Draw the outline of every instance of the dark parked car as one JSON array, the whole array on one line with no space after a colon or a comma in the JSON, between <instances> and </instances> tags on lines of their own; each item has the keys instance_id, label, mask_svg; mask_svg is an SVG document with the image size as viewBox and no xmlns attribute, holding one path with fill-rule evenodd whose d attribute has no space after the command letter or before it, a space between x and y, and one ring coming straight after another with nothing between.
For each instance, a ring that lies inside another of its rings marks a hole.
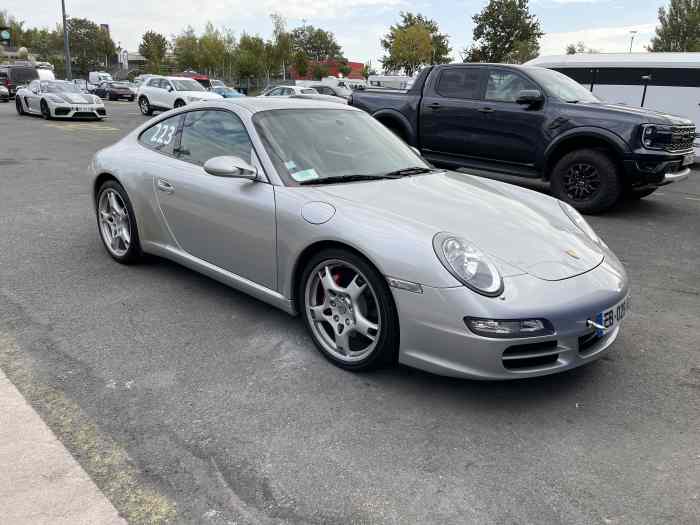
<instances>
[{"instance_id":1,"label":"dark parked car","mask_svg":"<svg viewBox=\"0 0 700 525\"><path fill-rule=\"evenodd\" d=\"M542 68L495 64L454 64L429 67L423 70L409 90L367 90L354 92L349 103L369 112L435 164L452 168L467 168L549 181L554 195L583 212L594 213L611 208L624 196L639 198L649 195L659 186L686 178L695 159L693 149L696 128L690 120L644 109L604 103L575 81L555 71Z\"/></svg>"},{"instance_id":2,"label":"dark parked car","mask_svg":"<svg viewBox=\"0 0 700 525\"><path fill-rule=\"evenodd\" d=\"M109 100L113 100L126 99L130 101L134 101L135 95L131 90L128 83L124 82L110 81L104 81L94 90L94 94L102 98L105 98Z\"/></svg>"},{"instance_id":3,"label":"dark parked car","mask_svg":"<svg viewBox=\"0 0 700 525\"><path fill-rule=\"evenodd\" d=\"M0 66L0 83L8 89L9 95L12 99L14 97L17 89L23 85L27 85L32 81L39 78L36 68L30 64L4 64Z\"/></svg>"}]
</instances>

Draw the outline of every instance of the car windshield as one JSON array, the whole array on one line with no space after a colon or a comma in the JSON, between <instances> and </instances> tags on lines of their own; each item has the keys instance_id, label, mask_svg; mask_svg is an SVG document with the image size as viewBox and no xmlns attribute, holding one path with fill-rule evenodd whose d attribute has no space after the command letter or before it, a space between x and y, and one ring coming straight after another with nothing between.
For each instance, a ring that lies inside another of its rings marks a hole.
<instances>
[{"instance_id":1,"label":"car windshield","mask_svg":"<svg viewBox=\"0 0 700 525\"><path fill-rule=\"evenodd\" d=\"M578 102L601 102L590 91L577 82L563 74L553 70L542 68L533 67L528 69L528 74L534 78L542 87L548 95L553 96L567 102L577 103Z\"/></svg>"},{"instance_id":2,"label":"car windshield","mask_svg":"<svg viewBox=\"0 0 700 525\"><path fill-rule=\"evenodd\" d=\"M190 79L170 79L176 91L205 91L205 88L201 84L194 80Z\"/></svg>"},{"instance_id":3,"label":"car windshield","mask_svg":"<svg viewBox=\"0 0 700 525\"><path fill-rule=\"evenodd\" d=\"M410 149L407 145L365 112L329 109L300 109L269 110L257 113L253 119L255 127L277 171L287 183L292 185L319 182L329 178L351 180L360 176L382 176L401 170L415 168L428 171L431 167Z\"/></svg>"},{"instance_id":4,"label":"car windshield","mask_svg":"<svg viewBox=\"0 0 700 525\"><path fill-rule=\"evenodd\" d=\"M51 93L60 93L64 92L75 93L80 93L80 92L76 85L71 82L59 81L47 81L45 82L41 82L41 88L42 92Z\"/></svg>"}]
</instances>

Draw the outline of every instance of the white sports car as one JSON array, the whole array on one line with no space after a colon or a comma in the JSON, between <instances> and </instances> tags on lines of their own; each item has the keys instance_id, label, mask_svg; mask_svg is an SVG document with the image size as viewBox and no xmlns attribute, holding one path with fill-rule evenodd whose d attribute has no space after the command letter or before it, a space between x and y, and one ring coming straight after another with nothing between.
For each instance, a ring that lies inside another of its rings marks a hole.
<instances>
[{"instance_id":1,"label":"white sports car","mask_svg":"<svg viewBox=\"0 0 700 525\"><path fill-rule=\"evenodd\" d=\"M29 85L18 90L16 94L16 105L17 111L20 115L31 114L40 114L44 119L61 118L94 118L101 119L106 117L106 109L101 99L94 95L83 93L72 82L64 81L54 81L34 80Z\"/></svg>"}]
</instances>

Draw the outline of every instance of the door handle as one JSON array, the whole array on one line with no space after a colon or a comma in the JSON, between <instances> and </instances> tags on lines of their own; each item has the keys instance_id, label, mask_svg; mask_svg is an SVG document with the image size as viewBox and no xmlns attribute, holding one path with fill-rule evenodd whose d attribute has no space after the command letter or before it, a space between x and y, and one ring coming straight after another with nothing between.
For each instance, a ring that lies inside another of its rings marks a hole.
<instances>
[{"instance_id":1,"label":"door handle","mask_svg":"<svg viewBox=\"0 0 700 525\"><path fill-rule=\"evenodd\" d=\"M478 111L484 113L493 113L495 110L492 108L487 107L485 108L479 108Z\"/></svg>"},{"instance_id":2,"label":"door handle","mask_svg":"<svg viewBox=\"0 0 700 525\"><path fill-rule=\"evenodd\" d=\"M158 178L156 183L157 187L159 190L164 192L170 194L174 192L174 188L167 180L160 178Z\"/></svg>"},{"instance_id":3,"label":"door handle","mask_svg":"<svg viewBox=\"0 0 700 525\"><path fill-rule=\"evenodd\" d=\"M428 105L428 108L435 110L440 108L442 106L438 103L432 103Z\"/></svg>"}]
</instances>

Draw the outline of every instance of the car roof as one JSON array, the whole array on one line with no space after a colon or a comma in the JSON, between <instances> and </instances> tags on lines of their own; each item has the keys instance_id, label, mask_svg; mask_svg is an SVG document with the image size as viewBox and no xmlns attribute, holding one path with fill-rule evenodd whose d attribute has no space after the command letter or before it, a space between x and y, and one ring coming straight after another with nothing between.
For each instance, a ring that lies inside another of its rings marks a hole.
<instances>
[{"instance_id":1,"label":"car roof","mask_svg":"<svg viewBox=\"0 0 700 525\"><path fill-rule=\"evenodd\" d=\"M238 98L215 100L197 103L211 107L220 107L224 108L229 107L234 104L239 107L243 108L252 114L264 111L284 109L329 109L349 111L362 111L356 108L334 102L327 102L316 99L288 98L266 97L238 97ZM195 105L191 105L187 107L192 107Z\"/></svg>"}]
</instances>

